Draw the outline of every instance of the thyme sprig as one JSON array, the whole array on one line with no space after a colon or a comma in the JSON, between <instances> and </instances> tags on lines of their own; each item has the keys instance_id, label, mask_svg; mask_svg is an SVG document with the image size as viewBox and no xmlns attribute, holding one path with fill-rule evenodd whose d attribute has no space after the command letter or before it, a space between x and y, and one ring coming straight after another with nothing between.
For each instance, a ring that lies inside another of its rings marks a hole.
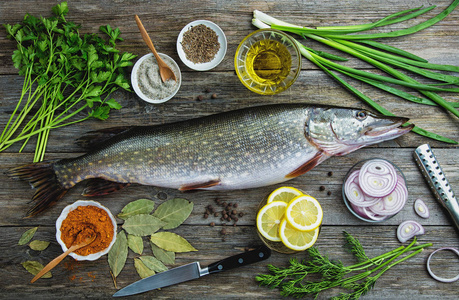
<instances>
[{"instance_id":1,"label":"thyme sprig","mask_svg":"<svg viewBox=\"0 0 459 300\"><path fill-rule=\"evenodd\" d=\"M359 262L350 266L346 266L340 261L330 260L326 255L322 255L316 248L312 247L307 250L309 259L300 262L295 258L290 259L290 264L288 267L280 268L273 265L268 265L269 274L259 274L256 278L260 285L279 289L282 296L287 296L299 298L306 296L312 296L316 299L320 292L333 288L340 287L350 291L347 293L342 293L338 296L331 299L357 299L371 290L374 286L377 279L392 267L422 252L424 248L431 246L433 244L429 243L416 246L416 238L407 246L402 246L370 259L366 254L359 240L354 237L350 234L344 231L343 233L346 241L345 247L356 257ZM317 281L311 281L306 279L307 275L316 274L322 277ZM407 255L400 257L407 252Z\"/></svg>"}]
</instances>

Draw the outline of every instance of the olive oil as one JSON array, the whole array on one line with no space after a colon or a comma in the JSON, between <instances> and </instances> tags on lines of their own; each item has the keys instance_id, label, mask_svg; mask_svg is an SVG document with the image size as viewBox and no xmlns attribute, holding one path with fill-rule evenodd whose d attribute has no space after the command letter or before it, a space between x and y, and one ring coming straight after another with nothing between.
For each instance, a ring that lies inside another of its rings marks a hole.
<instances>
[{"instance_id":1,"label":"olive oil","mask_svg":"<svg viewBox=\"0 0 459 300\"><path fill-rule=\"evenodd\" d=\"M275 40L266 39L257 42L251 46L247 53L246 62L246 69L248 74L252 79L254 81L260 84L271 86L276 86L286 79L290 72L292 60L291 55L287 47L280 42Z\"/></svg>"}]
</instances>

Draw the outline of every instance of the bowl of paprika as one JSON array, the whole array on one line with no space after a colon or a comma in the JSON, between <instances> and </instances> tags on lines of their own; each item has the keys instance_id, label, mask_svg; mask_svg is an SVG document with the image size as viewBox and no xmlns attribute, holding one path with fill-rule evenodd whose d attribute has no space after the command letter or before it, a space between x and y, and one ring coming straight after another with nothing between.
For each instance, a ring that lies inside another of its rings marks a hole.
<instances>
[{"instance_id":1,"label":"bowl of paprika","mask_svg":"<svg viewBox=\"0 0 459 300\"><path fill-rule=\"evenodd\" d=\"M96 238L92 243L69 254L76 260L95 260L108 253L115 242L117 225L115 219L109 210L97 202L91 200L87 201L80 200L64 208L56 222L56 239L61 246L64 253L73 244L80 232L91 230L96 234Z\"/></svg>"}]
</instances>

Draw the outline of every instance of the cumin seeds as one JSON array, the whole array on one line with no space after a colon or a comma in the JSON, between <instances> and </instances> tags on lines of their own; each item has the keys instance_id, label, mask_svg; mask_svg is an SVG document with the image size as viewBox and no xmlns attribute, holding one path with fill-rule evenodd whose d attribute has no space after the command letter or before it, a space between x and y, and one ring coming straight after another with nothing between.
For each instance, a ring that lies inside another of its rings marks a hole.
<instances>
[{"instance_id":1,"label":"cumin seeds","mask_svg":"<svg viewBox=\"0 0 459 300\"><path fill-rule=\"evenodd\" d=\"M196 64L209 62L213 60L215 56L218 52L220 48L220 44L218 40L218 37L214 30L202 24L192 27L184 33L182 43L182 47L187 59Z\"/></svg>"}]
</instances>

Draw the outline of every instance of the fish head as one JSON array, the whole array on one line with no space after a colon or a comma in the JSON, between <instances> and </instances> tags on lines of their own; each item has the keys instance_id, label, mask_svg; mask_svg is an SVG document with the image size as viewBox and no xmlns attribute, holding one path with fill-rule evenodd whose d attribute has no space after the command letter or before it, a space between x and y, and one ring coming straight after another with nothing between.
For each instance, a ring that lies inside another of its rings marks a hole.
<instances>
[{"instance_id":1,"label":"fish head","mask_svg":"<svg viewBox=\"0 0 459 300\"><path fill-rule=\"evenodd\" d=\"M306 133L311 142L327 154L339 156L344 155L366 146L397 138L398 137L410 131L415 126L412 124L403 126L409 118L378 115L366 110L360 109L338 108L324 108L314 108L306 127Z\"/></svg>"}]
</instances>

